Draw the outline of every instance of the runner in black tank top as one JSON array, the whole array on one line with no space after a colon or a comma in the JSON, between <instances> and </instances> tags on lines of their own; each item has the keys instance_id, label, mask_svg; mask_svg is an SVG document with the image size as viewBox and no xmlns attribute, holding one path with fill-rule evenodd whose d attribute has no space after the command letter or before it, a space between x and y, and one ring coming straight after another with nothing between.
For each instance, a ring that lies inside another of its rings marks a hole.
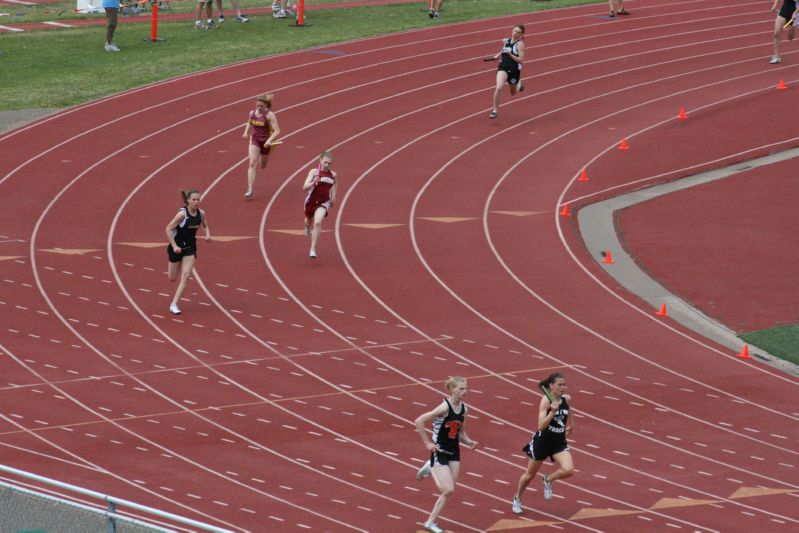
<instances>
[{"instance_id":1,"label":"runner in black tank top","mask_svg":"<svg viewBox=\"0 0 799 533\"><path fill-rule=\"evenodd\" d=\"M500 59L500 63L496 74L496 83L493 98L493 109L488 118L494 119L497 117L500 100L500 96L502 89L507 82L511 95L515 95L517 91L524 91L524 85L520 78L522 65L525 54L525 45L523 39L525 30L523 25L519 24L513 28L511 37L503 41L503 47L500 52L493 56L494 60Z\"/></svg>"},{"instance_id":2,"label":"runner in black tank top","mask_svg":"<svg viewBox=\"0 0 799 533\"><path fill-rule=\"evenodd\" d=\"M433 533L443 533L443 529L435 523L447 501L454 491L460 471L460 442L473 450L477 443L467 436L465 425L467 409L462 400L468 390L465 378L458 376L448 378L446 386L450 395L434 409L418 417L415 422L417 429L427 450L430 454L430 460L425 462L417 474L417 479L421 480L432 472L437 486L441 493L428 519L424 524L425 529ZM427 422L433 422L433 441L429 439L425 429Z\"/></svg>"},{"instance_id":3,"label":"runner in black tank top","mask_svg":"<svg viewBox=\"0 0 799 533\"><path fill-rule=\"evenodd\" d=\"M180 209L166 227L166 233L169 243L167 250L169 262L168 267L168 277L170 281L175 281L180 273L180 280L174 297L169 309L172 314L181 314L178 303L192 272L196 254L196 232L201 226L204 230L206 242L211 240L210 232L205 214L199 207L201 196L199 192L195 190L185 191L180 191L185 207Z\"/></svg>"},{"instance_id":4,"label":"runner in black tank top","mask_svg":"<svg viewBox=\"0 0 799 533\"><path fill-rule=\"evenodd\" d=\"M540 398L537 420L537 427L530 442L522 450L530 457L526 471L520 478L512 502L512 511L517 514L522 514L521 495L535 476L544 460L548 458L557 463L559 468L554 472L544 476L544 499L549 500L552 496L552 481L568 478L573 474L574 468L566 437L572 433L574 427L569 404L571 398L565 394L566 382L562 374L555 372L539 384L545 394Z\"/></svg>"}]
</instances>

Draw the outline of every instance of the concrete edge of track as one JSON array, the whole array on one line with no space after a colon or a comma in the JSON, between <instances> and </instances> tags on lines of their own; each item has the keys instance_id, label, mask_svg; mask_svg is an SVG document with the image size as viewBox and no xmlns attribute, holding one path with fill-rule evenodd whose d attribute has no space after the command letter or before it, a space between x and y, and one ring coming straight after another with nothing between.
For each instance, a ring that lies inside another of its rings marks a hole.
<instances>
[{"instance_id":1,"label":"concrete edge of track","mask_svg":"<svg viewBox=\"0 0 799 533\"><path fill-rule=\"evenodd\" d=\"M8 111L0 111L0 134L8 132L27 125L41 118L58 113L64 108L48 108L46 109L38 108L30 109Z\"/></svg>"},{"instance_id":2,"label":"concrete edge of track","mask_svg":"<svg viewBox=\"0 0 799 533\"><path fill-rule=\"evenodd\" d=\"M657 197L781 161L799 157L799 147L691 176L671 182L622 195L582 207L577 214L580 236L593 257L598 257L605 251L611 250L614 261L613 265L598 262L605 272L628 290L657 309L666 304L668 317L709 339L738 352L742 350L744 344L733 331L703 313L672 293L641 269L627 252L621 241L614 222L615 213L620 210ZM799 376L799 366L760 349L750 346L750 355L792 375Z\"/></svg>"}]
</instances>

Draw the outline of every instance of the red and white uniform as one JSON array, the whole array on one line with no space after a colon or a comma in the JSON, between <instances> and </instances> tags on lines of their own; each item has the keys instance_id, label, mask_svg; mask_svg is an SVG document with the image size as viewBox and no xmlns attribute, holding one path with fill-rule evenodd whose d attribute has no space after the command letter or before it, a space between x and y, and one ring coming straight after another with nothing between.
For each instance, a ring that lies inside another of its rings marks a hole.
<instances>
[{"instance_id":1,"label":"red and white uniform","mask_svg":"<svg viewBox=\"0 0 799 533\"><path fill-rule=\"evenodd\" d=\"M324 207L326 211L325 216L329 210L331 202L331 190L336 182L334 173L330 170L324 171L317 169L315 183L310 189L305 201L305 218L312 219L318 207Z\"/></svg>"}]
</instances>

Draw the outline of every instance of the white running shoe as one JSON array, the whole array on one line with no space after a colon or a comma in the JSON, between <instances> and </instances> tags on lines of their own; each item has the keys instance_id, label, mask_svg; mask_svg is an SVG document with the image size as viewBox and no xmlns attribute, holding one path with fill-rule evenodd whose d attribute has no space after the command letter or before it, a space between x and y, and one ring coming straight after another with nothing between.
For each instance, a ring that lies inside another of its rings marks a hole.
<instances>
[{"instance_id":1,"label":"white running shoe","mask_svg":"<svg viewBox=\"0 0 799 533\"><path fill-rule=\"evenodd\" d=\"M317 252L315 250L311 250L309 256L311 258L317 258Z\"/></svg>"},{"instance_id":2,"label":"white running shoe","mask_svg":"<svg viewBox=\"0 0 799 533\"><path fill-rule=\"evenodd\" d=\"M280 11L276 12L273 13L273 17L276 18L285 18L288 16L287 15L286 11L281 9Z\"/></svg>"},{"instance_id":3,"label":"white running shoe","mask_svg":"<svg viewBox=\"0 0 799 533\"><path fill-rule=\"evenodd\" d=\"M515 514L522 514L523 511L520 499L518 497L514 496L512 503L512 512Z\"/></svg>"},{"instance_id":4,"label":"white running shoe","mask_svg":"<svg viewBox=\"0 0 799 533\"><path fill-rule=\"evenodd\" d=\"M777 64L781 63L781 59L780 56L775 56L777 55L773 56L772 57L769 62L771 64Z\"/></svg>"},{"instance_id":5,"label":"white running shoe","mask_svg":"<svg viewBox=\"0 0 799 533\"><path fill-rule=\"evenodd\" d=\"M236 17L236 21L241 23L245 23L249 21L249 20L246 16L242 15L237 15Z\"/></svg>"},{"instance_id":6,"label":"white running shoe","mask_svg":"<svg viewBox=\"0 0 799 533\"><path fill-rule=\"evenodd\" d=\"M426 530L432 533L444 533L444 530L438 526L433 522L426 522L423 526L425 530Z\"/></svg>"},{"instance_id":7,"label":"white running shoe","mask_svg":"<svg viewBox=\"0 0 799 533\"><path fill-rule=\"evenodd\" d=\"M197 29L206 29L205 25L200 20L196 20L194 28Z\"/></svg>"},{"instance_id":8,"label":"white running shoe","mask_svg":"<svg viewBox=\"0 0 799 533\"><path fill-rule=\"evenodd\" d=\"M430 461L428 459L424 464L418 471L416 475L416 478L419 482L429 475L430 475L431 471Z\"/></svg>"},{"instance_id":9,"label":"white running shoe","mask_svg":"<svg viewBox=\"0 0 799 533\"><path fill-rule=\"evenodd\" d=\"M176 304L172 303L173 304L170 304L169 310L172 314L179 315L181 314L181 310L179 308Z\"/></svg>"},{"instance_id":10,"label":"white running shoe","mask_svg":"<svg viewBox=\"0 0 799 533\"><path fill-rule=\"evenodd\" d=\"M120 50L115 44L111 43L107 43L104 48L106 52L119 52Z\"/></svg>"},{"instance_id":11,"label":"white running shoe","mask_svg":"<svg viewBox=\"0 0 799 533\"><path fill-rule=\"evenodd\" d=\"M543 479L544 487L544 499L547 500L551 500L551 499L553 495L552 482L548 480L548 476L545 475Z\"/></svg>"}]
</instances>

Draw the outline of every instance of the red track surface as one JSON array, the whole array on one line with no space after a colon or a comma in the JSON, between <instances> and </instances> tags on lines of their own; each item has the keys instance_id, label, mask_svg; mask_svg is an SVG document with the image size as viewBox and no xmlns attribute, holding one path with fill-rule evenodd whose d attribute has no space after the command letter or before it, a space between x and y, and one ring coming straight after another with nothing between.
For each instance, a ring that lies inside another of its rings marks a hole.
<instances>
[{"instance_id":1,"label":"red track surface","mask_svg":"<svg viewBox=\"0 0 799 533\"><path fill-rule=\"evenodd\" d=\"M763 138L787 142L788 130L749 116L734 145L695 117L756 100L793 110L773 88L779 78L794 82L793 52L776 69L766 63L772 14L757 5L712 1L633 5L632 17L606 20L591 6L409 32L259 60L176 79L94 102L0 137L0 207L2 290L0 433L4 463L239 531L415 531L434 503L434 483L412 479L425 454L411 421L442 399L441 380L454 373L469 377L470 434L481 443L476 452L464 451L462 482L439 523L454 531L524 530L547 523L567 531L794 531L797 526L797 380L707 342L650 310L608 280L559 209L640 186L635 180L700 165L745 149L767 152ZM555 487L555 500L544 503L537 481L525 495L523 517L510 514L510 496L526 461L520 451L535 423L536 382L557 368L566 372L578 414L572 445L578 473ZM163 227L176 208L180 186L201 188L215 242L200 244L198 269L177 319L166 312L174 286L166 281ZM341 189L315 262L307 258L308 242L301 235L301 178L323 148L334 148ZM243 122L255 96L272 89L285 141L256 183L256 198L245 203ZM494 73L480 58L493 52L518 20L528 26L527 92L504 104L496 121L487 120ZM666 154L674 127L704 143L695 154L677 150L656 161L651 150ZM674 126L679 107L689 110L689 124ZM621 137L630 139L631 151L614 150ZM592 181L575 181L587 165Z\"/></svg>"}]
</instances>

